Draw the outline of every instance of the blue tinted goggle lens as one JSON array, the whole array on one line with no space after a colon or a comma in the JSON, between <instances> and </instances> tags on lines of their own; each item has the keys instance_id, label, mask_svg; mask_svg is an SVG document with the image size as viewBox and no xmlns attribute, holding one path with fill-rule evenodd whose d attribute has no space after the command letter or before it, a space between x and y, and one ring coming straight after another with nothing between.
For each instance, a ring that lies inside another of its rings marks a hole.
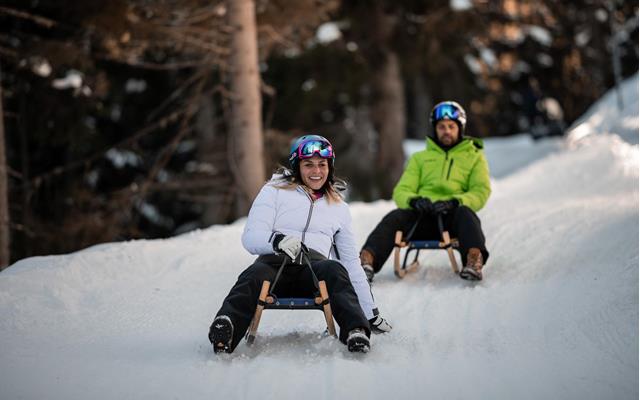
<instances>
[{"instance_id":1,"label":"blue tinted goggle lens","mask_svg":"<svg viewBox=\"0 0 640 400\"><path fill-rule=\"evenodd\" d=\"M448 119L457 120L459 117L459 113L457 109L453 106L448 104L444 104L436 108L434 113L435 121L438 121L444 119Z\"/></svg>"},{"instance_id":2,"label":"blue tinted goggle lens","mask_svg":"<svg viewBox=\"0 0 640 400\"><path fill-rule=\"evenodd\" d=\"M312 158L316 154L323 158L332 158L334 154L331 145L326 142L322 141L311 141L305 143L299 147L298 151L298 155L300 159Z\"/></svg>"}]
</instances>

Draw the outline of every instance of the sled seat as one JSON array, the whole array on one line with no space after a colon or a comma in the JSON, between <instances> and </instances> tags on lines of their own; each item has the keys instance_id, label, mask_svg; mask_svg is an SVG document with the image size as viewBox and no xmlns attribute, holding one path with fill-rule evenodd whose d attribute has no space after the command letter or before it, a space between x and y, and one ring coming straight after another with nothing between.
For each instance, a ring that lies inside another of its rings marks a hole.
<instances>
[{"instance_id":1,"label":"sled seat","mask_svg":"<svg viewBox=\"0 0 640 400\"><path fill-rule=\"evenodd\" d=\"M325 302L321 297L311 298L279 298L275 296L267 296L266 300L263 303L265 309L278 309L301 310L311 309L322 310ZM328 305L328 298L326 302Z\"/></svg>"},{"instance_id":2,"label":"sled seat","mask_svg":"<svg viewBox=\"0 0 640 400\"><path fill-rule=\"evenodd\" d=\"M397 277L401 279L408 273L417 271L420 265L418 259L420 250L426 250L441 249L447 251L453 272L459 275L459 269L453 250L459 247L458 239L450 238L449 233L442 228L442 219L439 214L438 219L442 240L410 240L418 221L411 230L407 238L403 238L404 235L402 231L396 231L394 247L394 272ZM416 252L413 260L407 267L407 262L409 255L412 251ZM402 263L400 261L401 249L406 249Z\"/></svg>"},{"instance_id":3,"label":"sled seat","mask_svg":"<svg viewBox=\"0 0 640 400\"><path fill-rule=\"evenodd\" d=\"M315 285L318 291L315 297L306 298L294 297L279 298L270 291L272 286L270 281L265 280L262 285L256 310L253 319L247 332L246 338L248 345L252 345L255 340L262 313L264 309L287 310L319 310L323 311L327 326L327 330L330 335L336 336L336 331L325 281L318 281L312 269L311 270ZM280 275L280 270L274 281L274 288ZM307 264L310 269L312 268L307 258ZM284 268L284 262L280 269Z\"/></svg>"}]
</instances>

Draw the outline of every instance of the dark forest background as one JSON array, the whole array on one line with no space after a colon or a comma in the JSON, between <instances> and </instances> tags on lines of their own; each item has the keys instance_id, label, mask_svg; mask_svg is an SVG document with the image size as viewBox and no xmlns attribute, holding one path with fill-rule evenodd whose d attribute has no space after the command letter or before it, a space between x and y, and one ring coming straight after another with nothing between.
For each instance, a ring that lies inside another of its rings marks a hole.
<instances>
[{"instance_id":1,"label":"dark forest background","mask_svg":"<svg viewBox=\"0 0 640 400\"><path fill-rule=\"evenodd\" d=\"M468 134L479 137L503 136L526 132L539 139L560 134L610 87L638 70L638 3L634 1L533 1L303 0L102 0L80 1L46 0L0 0L0 134L0 195L7 208L0 207L6 249L1 267L28 256L69 252L97 243L142 238L168 237L194 229L233 221L246 213L251 190L242 191L248 177L262 183L273 168L285 160L291 139L307 131L326 135L336 147L338 173L351 183L350 200L387 199L404 165L401 143L406 138L423 139L429 130L428 112L435 103L448 98L460 102L469 112ZM259 74L258 101L237 87L239 65L233 54L248 43L238 43L239 31L254 26L257 55L255 65L239 64ZM258 109L260 148L239 133L238 107L244 100ZM251 18L239 19L234 7L251 7Z\"/></svg>"}]
</instances>

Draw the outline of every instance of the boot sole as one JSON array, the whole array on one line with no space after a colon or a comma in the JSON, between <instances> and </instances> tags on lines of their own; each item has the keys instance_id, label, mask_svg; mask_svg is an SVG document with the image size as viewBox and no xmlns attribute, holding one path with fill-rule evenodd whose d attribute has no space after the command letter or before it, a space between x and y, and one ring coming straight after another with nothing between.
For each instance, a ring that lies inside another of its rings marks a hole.
<instances>
[{"instance_id":1,"label":"boot sole","mask_svg":"<svg viewBox=\"0 0 640 400\"><path fill-rule=\"evenodd\" d=\"M213 351L216 353L231 353L231 343L233 336L233 327L230 322L225 320L219 321L214 321L210 330L209 338L213 346Z\"/></svg>"},{"instance_id":2,"label":"boot sole","mask_svg":"<svg viewBox=\"0 0 640 400\"><path fill-rule=\"evenodd\" d=\"M353 352L358 352L365 353L369 352L370 348L370 343L368 338L363 334L358 334L348 339L347 343L348 351Z\"/></svg>"},{"instance_id":3,"label":"boot sole","mask_svg":"<svg viewBox=\"0 0 640 400\"><path fill-rule=\"evenodd\" d=\"M463 279L473 281L481 281L482 279L482 274L480 271L479 273L475 271L464 268L460 273L460 277Z\"/></svg>"}]
</instances>

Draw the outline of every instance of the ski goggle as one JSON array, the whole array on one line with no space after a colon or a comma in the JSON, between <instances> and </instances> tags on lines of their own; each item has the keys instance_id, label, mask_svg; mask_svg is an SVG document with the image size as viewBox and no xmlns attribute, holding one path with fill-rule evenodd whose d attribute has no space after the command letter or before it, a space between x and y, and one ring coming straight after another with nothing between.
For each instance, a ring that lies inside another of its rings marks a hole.
<instances>
[{"instance_id":1,"label":"ski goggle","mask_svg":"<svg viewBox=\"0 0 640 400\"><path fill-rule=\"evenodd\" d=\"M298 148L297 154L299 159L307 159L317 155L323 158L334 158L334 153L331 144L325 141L317 140L311 140L301 144Z\"/></svg>"},{"instance_id":2,"label":"ski goggle","mask_svg":"<svg viewBox=\"0 0 640 400\"><path fill-rule=\"evenodd\" d=\"M458 120L460 116L459 110L454 106L450 104L443 104L436 107L433 113L434 121L439 121L443 119Z\"/></svg>"}]
</instances>

